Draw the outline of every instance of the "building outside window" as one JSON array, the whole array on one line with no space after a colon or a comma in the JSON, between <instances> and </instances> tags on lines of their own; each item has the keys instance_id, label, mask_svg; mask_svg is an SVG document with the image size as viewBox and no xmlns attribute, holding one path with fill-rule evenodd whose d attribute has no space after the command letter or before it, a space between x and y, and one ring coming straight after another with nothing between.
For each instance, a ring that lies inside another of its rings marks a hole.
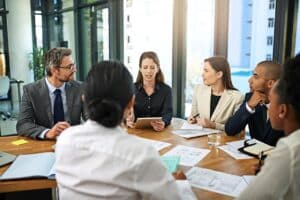
<instances>
[{"instance_id":1,"label":"building outside window","mask_svg":"<svg viewBox=\"0 0 300 200\"><path fill-rule=\"evenodd\" d=\"M269 8L270 10L275 9L275 0L270 0L269 3Z\"/></svg>"},{"instance_id":2,"label":"building outside window","mask_svg":"<svg viewBox=\"0 0 300 200\"><path fill-rule=\"evenodd\" d=\"M275 19L273 18L268 18L268 26L269 28L273 28L274 27Z\"/></svg>"},{"instance_id":3,"label":"building outside window","mask_svg":"<svg viewBox=\"0 0 300 200\"><path fill-rule=\"evenodd\" d=\"M273 45L273 37L271 36L267 36L267 44L268 46Z\"/></svg>"},{"instance_id":4,"label":"building outside window","mask_svg":"<svg viewBox=\"0 0 300 200\"><path fill-rule=\"evenodd\" d=\"M296 38L295 53L295 55L300 53L300 1L298 4L297 23Z\"/></svg>"},{"instance_id":5,"label":"building outside window","mask_svg":"<svg viewBox=\"0 0 300 200\"><path fill-rule=\"evenodd\" d=\"M273 50L273 44L274 28L270 29L265 23L270 21L270 25L274 26L275 20L275 9L269 11L269 0L230 0L229 17L228 46L227 57L231 67L233 85L243 93L249 92L248 80L251 75L253 70L258 63L264 60L272 58ZM267 58L266 55L270 55Z\"/></svg>"}]
</instances>

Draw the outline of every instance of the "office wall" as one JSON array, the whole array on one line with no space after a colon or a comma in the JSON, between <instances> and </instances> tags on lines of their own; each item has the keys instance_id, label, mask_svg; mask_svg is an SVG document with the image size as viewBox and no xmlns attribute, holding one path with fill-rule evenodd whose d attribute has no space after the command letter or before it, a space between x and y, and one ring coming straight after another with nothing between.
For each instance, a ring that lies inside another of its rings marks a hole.
<instances>
[{"instance_id":1,"label":"office wall","mask_svg":"<svg viewBox=\"0 0 300 200\"><path fill-rule=\"evenodd\" d=\"M30 0L7 0L6 3L6 7L9 12L7 15L8 44L9 46L9 57L11 77L17 79L24 80L25 84L33 81L33 74L31 70L30 72L28 66L29 58L29 54L32 50L32 33ZM12 86L13 97L13 101L18 102L17 91L17 87L15 83Z\"/></svg>"}]
</instances>

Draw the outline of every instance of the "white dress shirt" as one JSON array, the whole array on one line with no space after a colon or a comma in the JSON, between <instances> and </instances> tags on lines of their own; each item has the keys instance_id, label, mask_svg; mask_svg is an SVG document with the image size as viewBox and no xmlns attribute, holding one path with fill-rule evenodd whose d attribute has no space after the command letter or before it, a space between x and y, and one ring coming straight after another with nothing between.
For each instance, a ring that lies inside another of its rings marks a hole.
<instances>
[{"instance_id":1,"label":"white dress shirt","mask_svg":"<svg viewBox=\"0 0 300 200\"><path fill-rule=\"evenodd\" d=\"M59 189L59 196L61 200L67 199L82 199L86 200L113 199L120 200L124 199L128 200L143 199L171 199L173 200L180 199L177 186L173 177L168 173L161 160L157 151L152 147L132 135L128 135L121 127L112 128L107 128L93 121L89 120L84 124L68 128L62 133L58 139L56 146L56 178Z\"/></svg>"},{"instance_id":2,"label":"white dress shirt","mask_svg":"<svg viewBox=\"0 0 300 200\"><path fill-rule=\"evenodd\" d=\"M295 200L300 198L300 134L300 130L297 130L286 137L279 140L275 149L267 158L262 168L260 173L253 179L248 187L243 191L238 199L243 200Z\"/></svg>"}]
</instances>

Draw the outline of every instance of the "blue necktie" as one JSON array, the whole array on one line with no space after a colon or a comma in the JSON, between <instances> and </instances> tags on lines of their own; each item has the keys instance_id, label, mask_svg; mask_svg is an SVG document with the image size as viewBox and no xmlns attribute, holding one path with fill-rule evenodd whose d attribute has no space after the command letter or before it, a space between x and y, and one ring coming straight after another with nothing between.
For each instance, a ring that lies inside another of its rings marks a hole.
<instances>
[{"instance_id":1,"label":"blue necktie","mask_svg":"<svg viewBox=\"0 0 300 200\"><path fill-rule=\"evenodd\" d=\"M64 121L64 112L62 99L61 95L61 91L60 89L56 89L54 92L55 96L54 105L54 114L53 118L54 120L54 124L55 124L60 121Z\"/></svg>"}]
</instances>

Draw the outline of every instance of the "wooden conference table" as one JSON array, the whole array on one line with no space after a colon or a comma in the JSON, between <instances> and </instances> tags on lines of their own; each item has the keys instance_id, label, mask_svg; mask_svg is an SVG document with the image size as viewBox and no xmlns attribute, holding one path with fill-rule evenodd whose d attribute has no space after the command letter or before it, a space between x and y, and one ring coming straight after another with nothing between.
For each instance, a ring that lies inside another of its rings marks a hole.
<instances>
[{"instance_id":1,"label":"wooden conference table","mask_svg":"<svg viewBox=\"0 0 300 200\"><path fill-rule=\"evenodd\" d=\"M181 125L183 121L176 119L172 121L172 126L168 127L165 131L158 133L150 129L128 129L129 133L140 137L167 142L173 145L160 151L160 154L164 154L176 145L184 145L194 147L208 148L212 151L201 161L197 165L197 166L237 175L253 175L253 171L251 170L251 166L258 162L254 159L242 160L236 160L228 155L228 154L217 148L208 146L207 141L207 136L190 139L186 139L171 133L172 129L178 129ZM25 154L42 152L53 151L52 146L56 143L53 141L38 141L27 138L16 136L11 136L7 137L0 137L0 150L17 155L20 154ZM55 180L41 179L30 179L28 180L0 181L0 193L30 190L53 188L57 186ZM204 190L193 188L193 190L199 199L234 199L231 197ZM229 137L222 133L221 140L221 144L224 144L225 142L237 140L242 138L236 137ZM12 144L11 142L20 139L24 139L28 141L28 143L17 146ZM0 168L0 175L9 167L5 166Z\"/></svg>"}]
</instances>

